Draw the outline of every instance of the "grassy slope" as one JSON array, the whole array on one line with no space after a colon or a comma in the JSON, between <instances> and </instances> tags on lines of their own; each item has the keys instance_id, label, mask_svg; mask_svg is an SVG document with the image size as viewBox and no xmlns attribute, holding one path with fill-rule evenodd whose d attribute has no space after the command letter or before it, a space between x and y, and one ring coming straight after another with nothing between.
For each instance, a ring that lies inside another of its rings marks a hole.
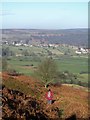
<instances>
[{"instance_id":1,"label":"grassy slope","mask_svg":"<svg viewBox=\"0 0 90 120\"><path fill-rule=\"evenodd\" d=\"M46 102L45 95L47 91L47 89L45 89L43 84L36 80L31 77L23 76L14 77L8 76L5 72L3 75L3 84L7 85L5 86L12 89L16 89L22 92L23 92L28 95L36 97L36 99L40 100L41 101L42 101L41 105L42 104L45 112L46 109L48 112L49 113L45 113L49 116L51 116L55 117L54 113L52 112L54 111L50 112L50 109L53 109L57 107L61 110L63 110L62 117L66 117L65 118L70 116L74 114L76 114L78 118L86 118L88 115L88 93L85 89L80 87L80 89L77 85L77 87L71 86L62 85L61 87L57 87L51 86L49 87L52 91L53 89L54 97L53 99L56 101L50 106L48 106L48 104Z\"/></svg>"},{"instance_id":2,"label":"grassy slope","mask_svg":"<svg viewBox=\"0 0 90 120\"><path fill-rule=\"evenodd\" d=\"M25 46L21 47L23 46L17 47L9 46L10 48L10 50L14 51L16 53L22 53L22 51L27 49L29 52L30 53L34 53L38 56L34 57L36 56L22 57L24 56L20 57L11 57L11 60L8 60L8 64L9 68L16 69L18 71L23 73L27 75L33 75L33 73L34 69L29 67L26 68L25 65L29 65L33 64L35 68L36 67L37 67L40 62L39 59L42 59L49 54L47 52L48 50L54 53L56 55L53 55L54 59L55 59L57 64L60 71L68 71L72 73L78 74L80 80L87 81L88 79L87 74L81 75L79 75L80 72L85 71L85 72L88 71L88 58L86 58L86 55L82 57L76 56L75 58L75 52L72 48L66 47L61 47L63 46L56 48L53 49L53 47L47 48L31 47L23 47ZM66 55L62 55L62 53L64 53L68 51L69 48L70 54L73 54L73 56ZM41 55L38 53L40 53L44 56L39 56ZM5 45L4 47L6 47ZM20 50L21 49L23 50Z\"/></svg>"}]
</instances>

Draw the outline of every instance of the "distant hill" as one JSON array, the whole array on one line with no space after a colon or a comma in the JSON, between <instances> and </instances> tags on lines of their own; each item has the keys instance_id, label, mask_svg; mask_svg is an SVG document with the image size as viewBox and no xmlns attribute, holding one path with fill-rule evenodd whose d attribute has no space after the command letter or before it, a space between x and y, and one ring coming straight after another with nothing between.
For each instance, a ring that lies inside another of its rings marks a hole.
<instances>
[{"instance_id":1,"label":"distant hill","mask_svg":"<svg viewBox=\"0 0 90 120\"><path fill-rule=\"evenodd\" d=\"M52 43L67 44L71 45L82 46L88 46L88 29L68 29L52 30L36 29L3 29L2 32L2 40L13 41L21 41L19 40L25 41L23 42L29 41L30 45L31 44L33 39L34 41L35 42L39 42L37 41L47 43L49 43L47 44Z\"/></svg>"}]
</instances>

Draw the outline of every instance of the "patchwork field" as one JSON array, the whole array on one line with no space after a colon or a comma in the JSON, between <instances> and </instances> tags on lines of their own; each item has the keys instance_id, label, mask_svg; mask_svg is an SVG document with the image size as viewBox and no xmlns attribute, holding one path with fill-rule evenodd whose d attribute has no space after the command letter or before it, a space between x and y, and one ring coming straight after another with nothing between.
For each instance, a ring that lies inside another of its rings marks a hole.
<instances>
[{"instance_id":1,"label":"patchwork field","mask_svg":"<svg viewBox=\"0 0 90 120\"><path fill-rule=\"evenodd\" d=\"M52 56L55 61L58 67L58 70L62 72L67 71L71 73L76 74L81 81L89 82L88 81L88 56L86 55L75 55L75 51L71 48L67 47L61 47L61 46L57 48L49 47L51 48L43 47L44 48L40 47L23 47L25 46L21 47L9 46L9 49L14 52L15 55L7 58L8 66L9 69L13 69L19 72L23 73L27 75L33 75L35 70L36 70L38 66L41 62L42 61L47 57ZM25 56L25 52L29 52L27 53L26 54L29 54ZM64 53L66 52L69 54L66 54ZM4 48L6 47L8 46L4 46ZM68 49L70 52L68 53ZM19 56L16 56L17 55Z\"/></svg>"}]
</instances>

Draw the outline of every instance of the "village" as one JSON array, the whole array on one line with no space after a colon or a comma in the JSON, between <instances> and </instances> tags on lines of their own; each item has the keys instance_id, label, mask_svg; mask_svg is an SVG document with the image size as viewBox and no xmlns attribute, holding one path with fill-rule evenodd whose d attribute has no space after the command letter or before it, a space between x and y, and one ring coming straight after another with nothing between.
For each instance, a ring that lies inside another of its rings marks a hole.
<instances>
[{"instance_id":1,"label":"village","mask_svg":"<svg viewBox=\"0 0 90 120\"><path fill-rule=\"evenodd\" d=\"M31 43L28 42L28 43L23 42L23 40L19 41L12 41L11 43L7 41L2 41L2 44L0 45L5 45L18 47L22 46L27 47L39 47L44 48L42 47L46 48L44 47L49 48L50 47L57 48L61 46L64 47L73 48L73 49L77 55L83 54L87 54L90 53L90 49L88 48L83 47L81 46L77 46L65 44L61 44L57 43L55 44L51 44L44 42L43 42L39 40L39 42L37 42L37 38L35 41L35 39L31 41Z\"/></svg>"}]
</instances>

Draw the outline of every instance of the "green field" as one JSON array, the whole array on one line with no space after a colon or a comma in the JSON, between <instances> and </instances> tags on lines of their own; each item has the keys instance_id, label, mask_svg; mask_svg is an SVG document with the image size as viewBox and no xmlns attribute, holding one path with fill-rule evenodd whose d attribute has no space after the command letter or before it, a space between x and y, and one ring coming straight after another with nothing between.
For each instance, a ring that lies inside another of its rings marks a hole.
<instances>
[{"instance_id":1,"label":"green field","mask_svg":"<svg viewBox=\"0 0 90 120\"><path fill-rule=\"evenodd\" d=\"M50 47L51 48L47 47L26 47L22 46L18 47L13 46L9 46L8 45L9 49L12 51L16 54L22 54L22 56L18 56L14 55L15 56L9 56L7 60L8 64L8 68L11 69L13 69L21 73L28 75L34 75L34 71L36 70L38 66L45 57L49 57L49 56L53 57L54 61L55 60L58 67L58 69L60 72L67 71L69 72L77 75L79 80L82 81L88 82L88 73L87 75L88 69L88 59L87 55L80 55L82 56L75 55L75 51L72 48L68 47L61 47L61 46L56 48ZM28 56L23 55L23 53L26 49L27 50L29 54ZM86 73L84 74L79 74L83 72L84 72ZM4 47L4 48L8 46L2 46ZM68 53L66 54L65 54L66 52ZM68 52L69 51L69 54Z\"/></svg>"}]
</instances>

